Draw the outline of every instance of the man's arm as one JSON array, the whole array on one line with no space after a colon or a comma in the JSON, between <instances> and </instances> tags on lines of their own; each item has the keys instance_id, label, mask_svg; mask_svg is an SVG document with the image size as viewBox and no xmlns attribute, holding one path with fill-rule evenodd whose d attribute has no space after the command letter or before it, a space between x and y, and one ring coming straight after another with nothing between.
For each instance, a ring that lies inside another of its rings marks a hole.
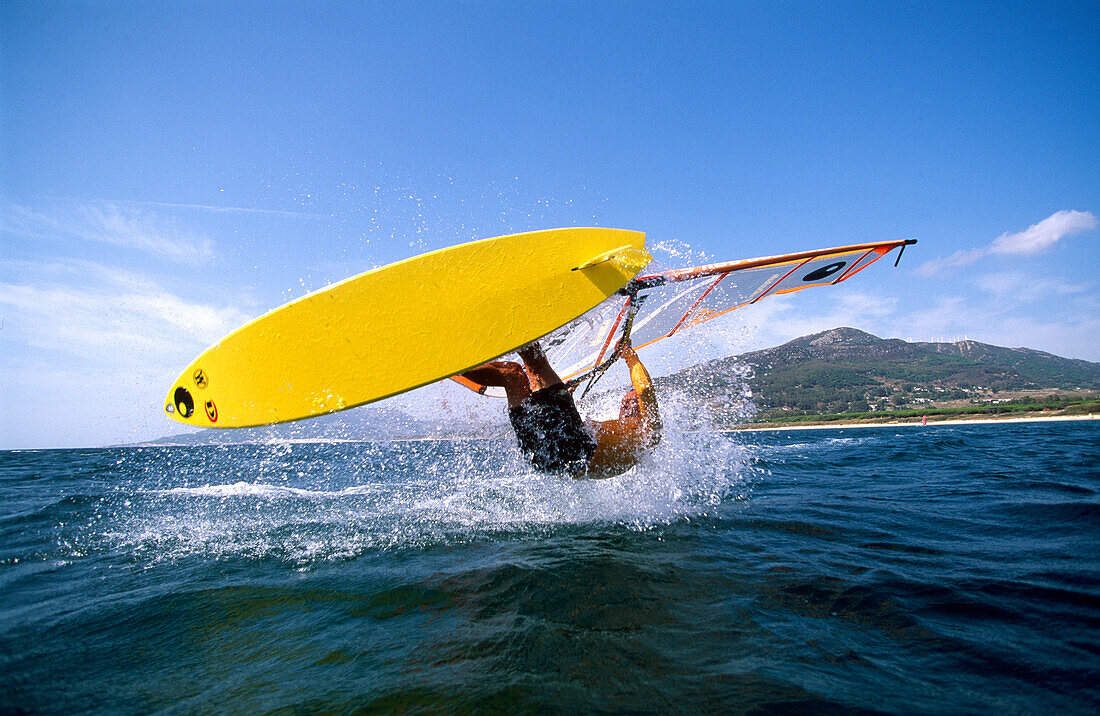
<instances>
[{"instance_id":1,"label":"man's arm","mask_svg":"<svg viewBox=\"0 0 1100 716\"><path fill-rule=\"evenodd\" d=\"M655 447L660 442L662 428L656 396L651 377L633 349L628 339L624 339L619 348L620 353L629 370L631 382L638 397L643 447Z\"/></svg>"},{"instance_id":2,"label":"man's arm","mask_svg":"<svg viewBox=\"0 0 1100 716\"><path fill-rule=\"evenodd\" d=\"M595 423L596 450L590 462L590 475L608 477L623 473L637 464L646 449L656 446L661 439L661 425L655 393L650 376L628 343L624 343L620 348L620 352L629 369L632 384L638 397L638 415L622 415L614 420Z\"/></svg>"}]
</instances>

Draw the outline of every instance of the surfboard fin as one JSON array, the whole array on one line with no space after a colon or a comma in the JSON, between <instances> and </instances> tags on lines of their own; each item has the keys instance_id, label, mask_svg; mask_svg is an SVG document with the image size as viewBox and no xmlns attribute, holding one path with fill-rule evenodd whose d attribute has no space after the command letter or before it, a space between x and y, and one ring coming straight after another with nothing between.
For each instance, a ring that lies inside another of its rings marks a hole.
<instances>
[{"instance_id":1,"label":"surfboard fin","mask_svg":"<svg viewBox=\"0 0 1100 716\"><path fill-rule=\"evenodd\" d=\"M573 268L573 271L582 270L611 261L625 272L632 275L638 272L652 260L651 254L646 249L628 245L624 245L599 255Z\"/></svg>"}]
</instances>

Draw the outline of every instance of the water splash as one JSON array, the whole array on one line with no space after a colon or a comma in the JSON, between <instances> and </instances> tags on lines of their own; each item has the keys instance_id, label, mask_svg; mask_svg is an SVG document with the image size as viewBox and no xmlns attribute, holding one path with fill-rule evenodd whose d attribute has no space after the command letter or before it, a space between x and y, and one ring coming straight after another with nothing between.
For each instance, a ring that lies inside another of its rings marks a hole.
<instances>
[{"instance_id":1,"label":"water splash","mask_svg":"<svg viewBox=\"0 0 1100 716\"><path fill-rule=\"evenodd\" d=\"M565 529L613 529L644 530L713 514L723 503L736 498L745 484L745 449L720 433L673 431L654 452L628 473L606 480L580 480L542 475L529 469L510 440L483 440L324 444L274 444L152 450L130 467L131 480L108 498L74 550L105 549L129 552L138 563L149 565L194 556L217 559L275 559L303 566L388 550L418 550L434 546L500 539L536 539ZM675 426L678 411L668 413Z\"/></svg>"}]
</instances>

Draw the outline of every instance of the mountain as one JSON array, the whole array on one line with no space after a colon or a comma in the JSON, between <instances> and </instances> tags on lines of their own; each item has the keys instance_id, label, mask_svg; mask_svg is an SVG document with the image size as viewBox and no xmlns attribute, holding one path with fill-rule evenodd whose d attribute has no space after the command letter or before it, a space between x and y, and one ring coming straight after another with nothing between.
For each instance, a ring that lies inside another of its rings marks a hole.
<instances>
[{"instance_id":1,"label":"mountain","mask_svg":"<svg viewBox=\"0 0 1100 716\"><path fill-rule=\"evenodd\" d=\"M488 436L505 433L502 425L476 423L453 416L442 416L436 420L427 421L414 418L403 411L381 402L291 423L228 430L208 429L165 437L145 443L155 445L209 445L239 443L264 443L290 440L321 441L360 440L365 441L378 440L383 441L429 437L468 436Z\"/></svg>"},{"instance_id":2,"label":"mountain","mask_svg":"<svg viewBox=\"0 0 1100 716\"><path fill-rule=\"evenodd\" d=\"M1006 348L970 341L951 343L908 342L898 339L883 339L853 328L839 328L796 339L777 347L707 362L660 380L670 387L689 390L727 391L747 380L755 403L765 416L781 414L861 412L870 410L1001 399L1008 395L1039 391L1094 391L1100 389L1100 364L1065 358L1026 348Z\"/></svg>"}]
</instances>

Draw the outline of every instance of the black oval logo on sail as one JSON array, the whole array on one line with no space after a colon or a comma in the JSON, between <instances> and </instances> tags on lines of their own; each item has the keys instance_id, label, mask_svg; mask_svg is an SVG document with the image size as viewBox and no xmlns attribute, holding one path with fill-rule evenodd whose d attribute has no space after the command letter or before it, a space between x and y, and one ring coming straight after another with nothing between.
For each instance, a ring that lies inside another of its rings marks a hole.
<instances>
[{"instance_id":1,"label":"black oval logo on sail","mask_svg":"<svg viewBox=\"0 0 1100 716\"><path fill-rule=\"evenodd\" d=\"M194 401L189 391L185 388L181 386L176 388L173 398L177 411L181 417L188 418L194 413Z\"/></svg>"},{"instance_id":2,"label":"black oval logo on sail","mask_svg":"<svg viewBox=\"0 0 1100 716\"><path fill-rule=\"evenodd\" d=\"M815 270L802 278L803 282L819 281L836 273L846 266L846 262L842 261L838 261Z\"/></svg>"}]
</instances>

